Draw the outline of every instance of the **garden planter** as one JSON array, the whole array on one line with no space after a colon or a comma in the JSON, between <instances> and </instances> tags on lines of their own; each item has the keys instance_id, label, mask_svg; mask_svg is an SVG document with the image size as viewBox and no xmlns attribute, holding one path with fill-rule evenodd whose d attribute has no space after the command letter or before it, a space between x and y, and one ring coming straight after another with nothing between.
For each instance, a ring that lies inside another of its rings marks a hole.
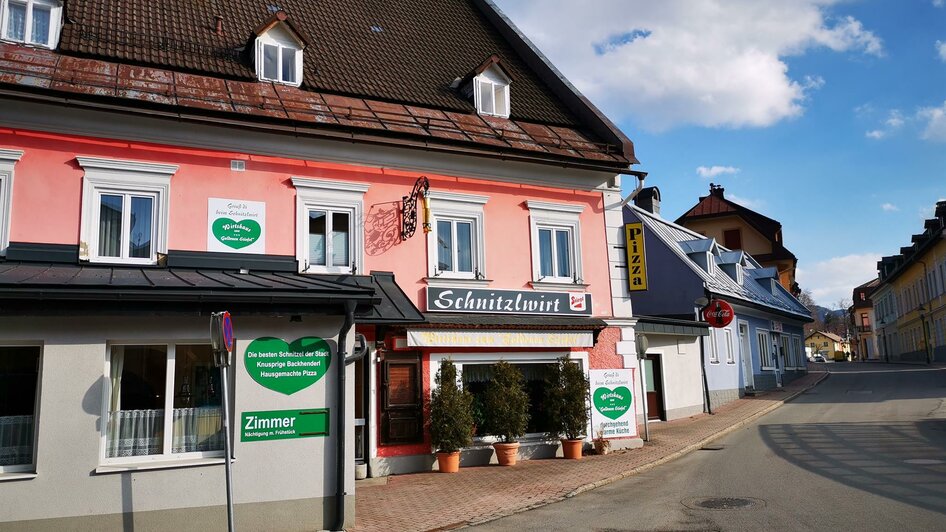
<instances>
[{"instance_id":1,"label":"garden planter","mask_svg":"<svg viewBox=\"0 0 946 532\"><path fill-rule=\"evenodd\" d=\"M515 443L494 443L493 446L496 452L497 459L500 466L510 466L515 465L517 461L518 449L520 444L517 442Z\"/></svg>"},{"instance_id":2,"label":"garden planter","mask_svg":"<svg viewBox=\"0 0 946 532\"><path fill-rule=\"evenodd\" d=\"M459 450L454 452L438 452L436 453L439 471L443 473L457 473L459 469L460 454Z\"/></svg>"},{"instance_id":3,"label":"garden planter","mask_svg":"<svg viewBox=\"0 0 946 532\"><path fill-rule=\"evenodd\" d=\"M582 439L561 439L563 454L564 458L578 460L576 459L581 459L582 455L583 441Z\"/></svg>"}]
</instances>

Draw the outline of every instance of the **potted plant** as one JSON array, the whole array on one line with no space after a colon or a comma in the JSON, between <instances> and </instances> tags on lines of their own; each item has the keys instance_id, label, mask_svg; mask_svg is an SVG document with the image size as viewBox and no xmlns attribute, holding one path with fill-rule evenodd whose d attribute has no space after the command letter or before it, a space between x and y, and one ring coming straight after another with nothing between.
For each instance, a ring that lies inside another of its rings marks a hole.
<instances>
[{"instance_id":1,"label":"potted plant","mask_svg":"<svg viewBox=\"0 0 946 532\"><path fill-rule=\"evenodd\" d=\"M568 459L580 459L588 422L588 411L587 402L590 390L590 384L579 365L570 361L565 357L561 357L558 361L552 376L552 389L554 393L553 409L555 425L559 433L563 436L561 440L564 457Z\"/></svg>"},{"instance_id":2,"label":"potted plant","mask_svg":"<svg viewBox=\"0 0 946 532\"><path fill-rule=\"evenodd\" d=\"M502 361L493 366L493 373L484 393L483 402L485 428L486 432L499 438L499 442L493 444L500 465L515 465L519 446L518 439L525 433L529 417L529 397L524 389L522 373L509 363Z\"/></svg>"},{"instance_id":3,"label":"potted plant","mask_svg":"<svg viewBox=\"0 0 946 532\"><path fill-rule=\"evenodd\" d=\"M457 369L449 358L441 363L435 378L436 387L431 393L430 405L429 428L432 444L436 448L439 471L446 473L456 473L459 468L460 449L472 444L473 419L472 414L472 395L457 384Z\"/></svg>"}]
</instances>

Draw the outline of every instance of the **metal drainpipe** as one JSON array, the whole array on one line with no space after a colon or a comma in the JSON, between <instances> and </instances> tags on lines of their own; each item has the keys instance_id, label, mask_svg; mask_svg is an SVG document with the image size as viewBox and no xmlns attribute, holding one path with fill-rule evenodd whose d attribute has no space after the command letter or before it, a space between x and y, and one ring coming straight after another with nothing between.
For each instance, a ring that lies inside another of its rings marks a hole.
<instances>
[{"instance_id":1,"label":"metal drainpipe","mask_svg":"<svg viewBox=\"0 0 946 532\"><path fill-rule=\"evenodd\" d=\"M700 344L701 372L704 401L706 412L711 415L713 414L711 405L706 372L705 345L704 336L699 336ZM700 321L700 310L696 308L697 321Z\"/></svg>"},{"instance_id":2,"label":"metal drainpipe","mask_svg":"<svg viewBox=\"0 0 946 532\"><path fill-rule=\"evenodd\" d=\"M354 323L354 302L348 301L345 304L345 317L338 336L338 346L337 353L338 361L336 366L338 382L337 386L335 434L336 446L336 522L332 530L344 531L345 511L345 500L347 493L345 489L346 443L346 368L348 364L347 355L347 336Z\"/></svg>"}]
</instances>

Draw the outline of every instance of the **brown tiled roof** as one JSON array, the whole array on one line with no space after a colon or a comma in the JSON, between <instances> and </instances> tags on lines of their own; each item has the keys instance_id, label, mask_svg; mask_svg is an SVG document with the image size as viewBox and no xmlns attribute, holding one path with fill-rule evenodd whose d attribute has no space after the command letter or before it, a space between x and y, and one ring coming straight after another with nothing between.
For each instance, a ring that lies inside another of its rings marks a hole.
<instances>
[{"instance_id":1,"label":"brown tiled roof","mask_svg":"<svg viewBox=\"0 0 946 532\"><path fill-rule=\"evenodd\" d=\"M573 161L577 164L596 164L625 169L628 162L620 147L602 143L575 129L453 111L317 92L277 84L229 79L82 57L66 56L53 51L0 42L0 88L15 87L24 98L38 94L66 96L70 102L107 102L138 111L167 111L212 119L221 117L258 124L262 127L286 127L303 134L299 129L318 130L319 134L350 137L354 134L367 135L374 139L395 137L398 142L433 148L476 150L501 153L505 156Z\"/></svg>"},{"instance_id":2,"label":"brown tiled roof","mask_svg":"<svg viewBox=\"0 0 946 532\"><path fill-rule=\"evenodd\" d=\"M515 120L576 127L579 121L526 64L470 0L166 0L159 2L140 0L84 0L66 2L66 13L59 51L127 64L156 66L176 71L183 70L235 80L257 80L247 48L254 30L281 9L311 42L304 52L304 88L313 91L356 96L466 113L474 111L472 103L449 87L455 78L462 78L494 54L513 79L511 113ZM223 16L223 36L215 33L215 15Z\"/></svg>"}]
</instances>

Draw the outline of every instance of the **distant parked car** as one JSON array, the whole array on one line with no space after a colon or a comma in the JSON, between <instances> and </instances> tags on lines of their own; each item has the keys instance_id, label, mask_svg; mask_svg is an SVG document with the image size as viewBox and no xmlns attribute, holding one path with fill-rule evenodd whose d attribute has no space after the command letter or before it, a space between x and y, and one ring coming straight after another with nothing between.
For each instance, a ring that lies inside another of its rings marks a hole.
<instances>
[{"instance_id":1,"label":"distant parked car","mask_svg":"<svg viewBox=\"0 0 946 532\"><path fill-rule=\"evenodd\" d=\"M823 355L819 354L816 354L811 357L811 361L814 362L826 363L826 359Z\"/></svg>"}]
</instances>

